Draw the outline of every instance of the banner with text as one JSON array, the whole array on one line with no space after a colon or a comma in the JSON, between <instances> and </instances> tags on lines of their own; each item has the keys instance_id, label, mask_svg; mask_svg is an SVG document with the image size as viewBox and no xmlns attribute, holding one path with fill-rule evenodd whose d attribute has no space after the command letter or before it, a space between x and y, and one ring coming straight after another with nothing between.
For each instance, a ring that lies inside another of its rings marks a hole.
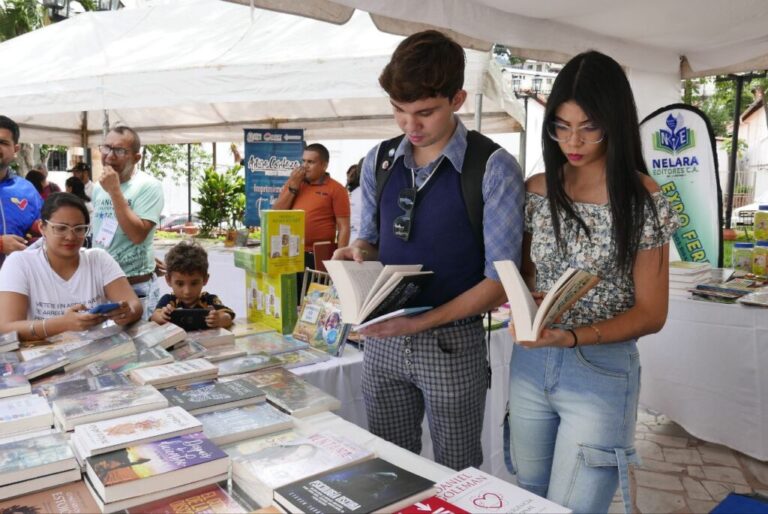
<instances>
[{"instance_id":1,"label":"banner with text","mask_svg":"<svg viewBox=\"0 0 768 514\"><path fill-rule=\"evenodd\" d=\"M260 226L260 213L264 210L270 209L272 204L277 198L281 189L293 169L301 164L304 145L303 136L303 129L244 129L245 145L246 208L245 217L245 225L250 226Z\"/></svg>"},{"instance_id":2,"label":"banner with text","mask_svg":"<svg viewBox=\"0 0 768 514\"><path fill-rule=\"evenodd\" d=\"M674 104L659 109L644 119L640 126L645 161L649 171L680 218L681 226L672 237L680 258L685 261L706 261L717 267L722 267L722 239L721 222L722 200L718 171L718 164L713 130L707 117L702 111L686 104Z\"/></svg>"}]
</instances>

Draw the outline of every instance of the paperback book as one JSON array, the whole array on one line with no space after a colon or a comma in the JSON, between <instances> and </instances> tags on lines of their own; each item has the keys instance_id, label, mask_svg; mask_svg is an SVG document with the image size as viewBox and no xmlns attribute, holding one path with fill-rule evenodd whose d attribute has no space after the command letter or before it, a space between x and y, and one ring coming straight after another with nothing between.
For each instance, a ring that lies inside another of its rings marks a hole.
<instances>
[{"instance_id":1,"label":"paperback book","mask_svg":"<svg viewBox=\"0 0 768 514\"><path fill-rule=\"evenodd\" d=\"M246 510L219 485L212 485L203 488L194 490L144 505L129 510L129 514L244 514L251 511Z\"/></svg>"},{"instance_id":2,"label":"paperback book","mask_svg":"<svg viewBox=\"0 0 768 514\"><path fill-rule=\"evenodd\" d=\"M274 367L280 366L281 362L274 356L266 355L249 355L245 356L218 362L219 370L219 375L223 377L256 371Z\"/></svg>"},{"instance_id":3,"label":"paperback book","mask_svg":"<svg viewBox=\"0 0 768 514\"><path fill-rule=\"evenodd\" d=\"M138 349L155 346L160 346L164 348L170 347L182 341L187 337L186 332L181 328L171 323L166 323L145 331L134 337L134 341Z\"/></svg>"},{"instance_id":4,"label":"paperback book","mask_svg":"<svg viewBox=\"0 0 768 514\"><path fill-rule=\"evenodd\" d=\"M321 514L332 512L341 514L360 512L393 512L420 500L433 496L436 490L432 481L408 471L380 458L375 458L326 472L314 475L275 489L274 494L274 501L287 512L294 514Z\"/></svg>"},{"instance_id":5,"label":"paperback book","mask_svg":"<svg viewBox=\"0 0 768 514\"><path fill-rule=\"evenodd\" d=\"M142 347L136 351L113 358L102 362L105 366L116 373L125 374L135 369L150 367L174 362L174 358L166 349L161 346L154 346L150 347Z\"/></svg>"},{"instance_id":6,"label":"paperback book","mask_svg":"<svg viewBox=\"0 0 768 514\"><path fill-rule=\"evenodd\" d=\"M271 504L273 490L284 485L309 476L374 457L373 452L337 435L326 432L320 432L277 446L267 447L245 459L233 461L233 473L235 481L255 500L261 505Z\"/></svg>"},{"instance_id":7,"label":"paperback book","mask_svg":"<svg viewBox=\"0 0 768 514\"><path fill-rule=\"evenodd\" d=\"M265 448L283 445L303 437L296 430L291 429L282 431L256 437L223 446L222 448L231 458L233 462L237 460L245 460L258 453Z\"/></svg>"},{"instance_id":8,"label":"paperback book","mask_svg":"<svg viewBox=\"0 0 768 514\"><path fill-rule=\"evenodd\" d=\"M518 341L535 341L543 329L549 326L573 305L580 298L596 285L601 280L597 276L582 270L570 268L561 275L544 298L538 307L516 265L510 260L494 262L509 302L512 316L511 322L514 326Z\"/></svg>"},{"instance_id":9,"label":"paperback book","mask_svg":"<svg viewBox=\"0 0 768 514\"><path fill-rule=\"evenodd\" d=\"M10 375L0 376L0 398L4 398L31 393L31 385L25 376L21 375L12 374Z\"/></svg>"},{"instance_id":10,"label":"paperback book","mask_svg":"<svg viewBox=\"0 0 768 514\"><path fill-rule=\"evenodd\" d=\"M160 325L153 321L139 320L132 324L125 327L125 333L131 337L134 338L144 333L155 329L160 326Z\"/></svg>"},{"instance_id":11,"label":"paperback book","mask_svg":"<svg viewBox=\"0 0 768 514\"><path fill-rule=\"evenodd\" d=\"M250 322L243 318L237 318L234 323L229 329L232 332L236 339L247 336L261 333L274 331L274 329L260 322Z\"/></svg>"},{"instance_id":12,"label":"paperback book","mask_svg":"<svg viewBox=\"0 0 768 514\"><path fill-rule=\"evenodd\" d=\"M285 412L297 417L304 417L327 410L334 410L340 408L340 402L320 389L310 384L283 368L276 368L261 371L248 376L258 387L265 391L268 401Z\"/></svg>"},{"instance_id":13,"label":"paperback book","mask_svg":"<svg viewBox=\"0 0 768 514\"><path fill-rule=\"evenodd\" d=\"M181 361L205 357L206 351L206 347L194 340L187 340L187 341L176 346L170 353L173 359L177 361Z\"/></svg>"},{"instance_id":14,"label":"paperback book","mask_svg":"<svg viewBox=\"0 0 768 514\"><path fill-rule=\"evenodd\" d=\"M0 364L15 364L19 363L19 359L18 352L12 351L8 351L4 352L0 352Z\"/></svg>"},{"instance_id":15,"label":"paperback book","mask_svg":"<svg viewBox=\"0 0 768 514\"><path fill-rule=\"evenodd\" d=\"M211 329L192 331L187 334L187 338L195 341L206 348L214 348L218 346L226 345L234 343L235 337L231 331L223 328L211 328Z\"/></svg>"},{"instance_id":16,"label":"paperback book","mask_svg":"<svg viewBox=\"0 0 768 514\"><path fill-rule=\"evenodd\" d=\"M290 336L284 336L274 331L270 332L243 337L235 340L235 346L243 350L248 354L259 354L276 355L282 353L308 348L310 346L305 342L299 341Z\"/></svg>"},{"instance_id":17,"label":"paperback book","mask_svg":"<svg viewBox=\"0 0 768 514\"><path fill-rule=\"evenodd\" d=\"M43 397L50 403L57 399L82 393L111 389L116 387L133 385L125 375L114 373L106 373L101 375L82 377L67 377L69 380L57 382L50 382L42 384L36 384L31 391Z\"/></svg>"},{"instance_id":18,"label":"paperback book","mask_svg":"<svg viewBox=\"0 0 768 514\"><path fill-rule=\"evenodd\" d=\"M0 503L0 514L65 514L94 513L100 511L82 480L68 484L55 486L49 489L8 500Z\"/></svg>"},{"instance_id":19,"label":"paperback book","mask_svg":"<svg viewBox=\"0 0 768 514\"><path fill-rule=\"evenodd\" d=\"M768 290L763 290L759 291L753 292L739 298L737 302L747 305L763 307L768 307Z\"/></svg>"},{"instance_id":20,"label":"paperback book","mask_svg":"<svg viewBox=\"0 0 768 514\"><path fill-rule=\"evenodd\" d=\"M266 210L261 213L261 246L260 251L254 253L261 256L260 267L256 270L271 274L284 274L302 272L304 268L304 235L305 213L301 210Z\"/></svg>"},{"instance_id":21,"label":"paperback book","mask_svg":"<svg viewBox=\"0 0 768 514\"><path fill-rule=\"evenodd\" d=\"M53 400L52 408L57 424L65 431L73 430L76 426L106 419L160 409L168 406L166 398L150 385L143 386L123 386L106 390L82 393Z\"/></svg>"},{"instance_id":22,"label":"paperback book","mask_svg":"<svg viewBox=\"0 0 768 514\"><path fill-rule=\"evenodd\" d=\"M37 344L33 346L20 348L18 352L22 361L29 361L48 354L54 351L60 351L66 354L67 353L92 343L88 340L80 340L78 341L66 341L58 343L48 344Z\"/></svg>"},{"instance_id":23,"label":"paperback book","mask_svg":"<svg viewBox=\"0 0 768 514\"><path fill-rule=\"evenodd\" d=\"M42 476L74 469L78 466L68 440L65 434L58 433L4 444L0 445L0 486L21 482Z\"/></svg>"},{"instance_id":24,"label":"paperback book","mask_svg":"<svg viewBox=\"0 0 768 514\"><path fill-rule=\"evenodd\" d=\"M470 512L479 514L494 513L506 514L519 513L537 513L566 514L572 511L557 504L514 485L474 468L467 468L438 483L436 496L460 508Z\"/></svg>"},{"instance_id":25,"label":"paperback book","mask_svg":"<svg viewBox=\"0 0 768 514\"><path fill-rule=\"evenodd\" d=\"M23 495L77 481L81 478L81 473L78 467L63 471L35 477L25 481L17 482L4 486L0 486L0 499L5 499Z\"/></svg>"},{"instance_id":26,"label":"paperback book","mask_svg":"<svg viewBox=\"0 0 768 514\"><path fill-rule=\"evenodd\" d=\"M340 356L351 326L343 322L340 301L334 287L327 284L321 284L313 282L309 284L307 291L300 308L299 318L293 332L294 339L306 342L314 348L325 352L331 355Z\"/></svg>"},{"instance_id":27,"label":"paperback book","mask_svg":"<svg viewBox=\"0 0 768 514\"><path fill-rule=\"evenodd\" d=\"M324 261L325 265L339 296L343 321L357 326L358 330L364 324L369 325L379 322L380 317L388 315L387 319L401 315L410 315L426 310L429 306L418 306L413 303L434 273L430 271L422 271L422 265L385 265L376 261L357 262L356 261Z\"/></svg>"},{"instance_id":28,"label":"paperback book","mask_svg":"<svg viewBox=\"0 0 768 514\"><path fill-rule=\"evenodd\" d=\"M186 361L171 363L147 368L135 369L129 372L130 379L139 384L149 384L156 385L160 387L169 387L183 381L189 381L193 379L200 381L215 378L218 374L218 366L211 363L204 359L194 359Z\"/></svg>"},{"instance_id":29,"label":"paperback book","mask_svg":"<svg viewBox=\"0 0 768 514\"><path fill-rule=\"evenodd\" d=\"M18 336L17 332L13 331L1 334L0 335L0 352L7 352L15 350L19 348L19 343Z\"/></svg>"},{"instance_id":30,"label":"paperback book","mask_svg":"<svg viewBox=\"0 0 768 514\"><path fill-rule=\"evenodd\" d=\"M45 399L37 395L31 394L15 396L0 399L0 437L4 437L15 434L20 432L50 428L53 423L51 409Z\"/></svg>"},{"instance_id":31,"label":"paperback book","mask_svg":"<svg viewBox=\"0 0 768 514\"><path fill-rule=\"evenodd\" d=\"M68 357L62 351L54 351L45 355L28 361L22 362L14 366L14 373L22 375L31 380L63 369L65 365L69 363Z\"/></svg>"},{"instance_id":32,"label":"paperback book","mask_svg":"<svg viewBox=\"0 0 768 514\"><path fill-rule=\"evenodd\" d=\"M320 362L324 362L330 359L330 355L328 353L312 348L305 350L300 350L288 353L284 353L274 356L282 363L279 365L285 369L290 369L303 366L315 364Z\"/></svg>"},{"instance_id":33,"label":"paperback book","mask_svg":"<svg viewBox=\"0 0 768 514\"><path fill-rule=\"evenodd\" d=\"M197 419L202 423L204 434L217 445L223 445L291 428L293 424L292 418L267 403L260 404L198 415Z\"/></svg>"},{"instance_id":34,"label":"paperback book","mask_svg":"<svg viewBox=\"0 0 768 514\"><path fill-rule=\"evenodd\" d=\"M80 341L93 341L114 335L123 331L123 327L110 320L106 320L100 324L83 331L69 331L63 332L55 336L48 337L47 342L52 343L73 342Z\"/></svg>"},{"instance_id":35,"label":"paperback book","mask_svg":"<svg viewBox=\"0 0 768 514\"><path fill-rule=\"evenodd\" d=\"M119 333L108 337L94 341L88 344L66 353L66 356L69 361L64 367L65 372L69 372L83 367L95 361L104 361L122 355L130 354L136 350L133 340L124 333Z\"/></svg>"},{"instance_id":36,"label":"paperback book","mask_svg":"<svg viewBox=\"0 0 768 514\"><path fill-rule=\"evenodd\" d=\"M247 355L246 351L233 345L219 346L206 350L205 359L211 362L219 362L223 360L233 359Z\"/></svg>"},{"instance_id":37,"label":"paperback book","mask_svg":"<svg viewBox=\"0 0 768 514\"><path fill-rule=\"evenodd\" d=\"M165 389L161 393L168 399L169 404L181 407L191 414L197 415L215 411L234 408L264 402L266 398L265 393L252 382L245 379L239 379L227 382L201 383L181 386Z\"/></svg>"},{"instance_id":38,"label":"paperback book","mask_svg":"<svg viewBox=\"0 0 768 514\"><path fill-rule=\"evenodd\" d=\"M202 428L201 423L181 407L172 406L167 408L80 425L75 427L72 440L79 455L85 457L106 453L130 446L146 443L190 433L200 432Z\"/></svg>"},{"instance_id":39,"label":"paperback book","mask_svg":"<svg viewBox=\"0 0 768 514\"><path fill-rule=\"evenodd\" d=\"M202 434L198 432L138 445L91 457L86 459L86 474L99 499L106 504L182 486L196 480L219 476L228 472L229 457Z\"/></svg>"}]
</instances>

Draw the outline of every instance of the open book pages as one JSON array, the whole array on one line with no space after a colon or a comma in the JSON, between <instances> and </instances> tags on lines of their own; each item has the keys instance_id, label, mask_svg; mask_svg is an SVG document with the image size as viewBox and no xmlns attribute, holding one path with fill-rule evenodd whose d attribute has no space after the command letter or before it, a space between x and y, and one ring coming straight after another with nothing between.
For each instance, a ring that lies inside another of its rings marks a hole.
<instances>
[{"instance_id":1,"label":"open book pages","mask_svg":"<svg viewBox=\"0 0 768 514\"><path fill-rule=\"evenodd\" d=\"M547 293L538 307L517 267L511 260L494 262L509 301L513 324L515 328L517 339L521 341L529 341L536 340L542 329L551 325L580 298L600 281L599 277L586 271L570 268L563 273Z\"/></svg>"},{"instance_id":2,"label":"open book pages","mask_svg":"<svg viewBox=\"0 0 768 514\"><path fill-rule=\"evenodd\" d=\"M422 290L424 282L432 275L432 271L421 271L422 265L387 265L374 261L368 261L360 263L351 261L325 261L324 263L338 292L344 322L358 325L375 318L411 306L408 302Z\"/></svg>"}]
</instances>

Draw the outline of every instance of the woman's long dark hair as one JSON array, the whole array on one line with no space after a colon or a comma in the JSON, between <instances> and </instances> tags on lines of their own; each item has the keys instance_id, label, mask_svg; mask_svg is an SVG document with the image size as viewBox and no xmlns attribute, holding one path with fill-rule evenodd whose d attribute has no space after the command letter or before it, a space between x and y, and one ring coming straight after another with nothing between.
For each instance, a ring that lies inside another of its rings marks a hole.
<instances>
[{"instance_id":1,"label":"woman's long dark hair","mask_svg":"<svg viewBox=\"0 0 768 514\"><path fill-rule=\"evenodd\" d=\"M86 194L83 182L79 178L75 177L70 177L65 181L65 186L71 189L71 193L83 200L85 202L90 202L91 198Z\"/></svg>"},{"instance_id":2,"label":"woman's long dark hair","mask_svg":"<svg viewBox=\"0 0 768 514\"><path fill-rule=\"evenodd\" d=\"M572 58L557 76L546 106L542 136L543 153L547 191L553 227L558 247L562 251L566 250L563 238L561 212L568 218L574 218L578 225L590 237L590 232L582 218L576 213L571 198L566 194L564 186L564 166L567 161L557 142L550 138L547 132L547 124L555 120L555 114L560 105L569 101L576 102L592 122L604 129L606 146L606 181L612 218L615 258L619 272L630 273L636 257L648 206L656 214L656 210L650 195L637 172L648 173L643 157L636 106L629 82L620 65L610 57L595 51L589 51Z\"/></svg>"}]
</instances>

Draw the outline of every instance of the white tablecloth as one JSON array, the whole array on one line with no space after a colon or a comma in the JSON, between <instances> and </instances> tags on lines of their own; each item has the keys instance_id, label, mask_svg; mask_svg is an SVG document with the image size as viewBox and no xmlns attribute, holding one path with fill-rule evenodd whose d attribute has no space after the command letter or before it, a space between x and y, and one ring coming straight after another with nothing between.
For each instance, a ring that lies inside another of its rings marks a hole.
<instances>
[{"instance_id":1,"label":"white tablecloth","mask_svg":"<svg viewBox=\"0 0 768 514\"><path fill-rule=\"evenodd\" d=\"M663 331L641 339L640 346L642 373L641 404L668 416L693 435L704 440L722 444L761 460L768 460L768 309L673 298L670 302L669 316Z\"/></svg>"},{"instance_id":2,"label":"white tablecloth","mask_svg":"<svg viewBox=\"0 0 768 514\"><path fill-rule=\"evenodd\" d=\"M505 329L492 332L491 345L492 377L492 386L486 397L486 407L482 438L484 462L480 469L515 484L515 479L506 469L503 458L502 424L508 392L508 365L512 349L512 342L508 333ZM363 428L367 428L361 388L362 364L362 353L353 347L347 346L342 357L315 365L297 368L291 370L306 380L339 399L342 405L336 413L343 418ZM423 443L422 456L433 458L432 446L425 418L423 425Z\"/></svg>"}]
</instances>

